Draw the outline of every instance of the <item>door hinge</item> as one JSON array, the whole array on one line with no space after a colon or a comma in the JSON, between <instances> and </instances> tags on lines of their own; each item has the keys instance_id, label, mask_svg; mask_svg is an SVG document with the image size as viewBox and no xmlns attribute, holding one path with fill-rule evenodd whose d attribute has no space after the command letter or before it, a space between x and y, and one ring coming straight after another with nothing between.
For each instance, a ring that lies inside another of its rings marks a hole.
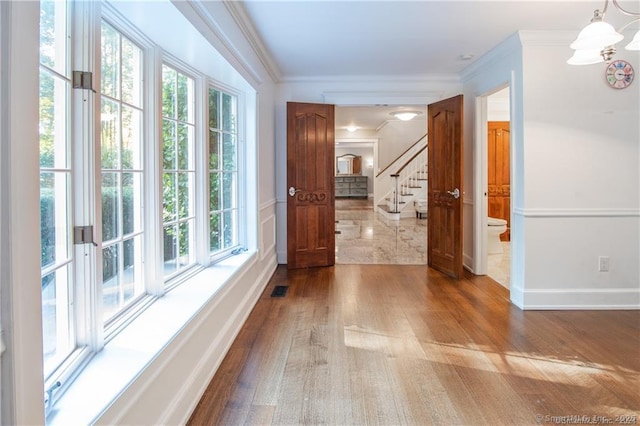
<instances>
[{"instance_id":1,"label":"door hinge","mask_svg":"<svg viewBox=\"0 0 640 426\"><path fill-rule=\"evenodd\" d=\"M92 73L83 71L73 71L72 78L73 88L79 88L85 90L90 90L94 93L97 92L93 89L92 78Z\"/></svg>"},{"instance_id":2,"label":"door hinge","mask_svg":"<svg viewBox=\"0 0 640 426\"><path fill-rule=\"evenodd\" d=\"M74 236L74 244L87 244L89 243L97 246L93 239L93 226L77 226L73 228L74 232L73 234Z\"/></svg>"}]
</instances>

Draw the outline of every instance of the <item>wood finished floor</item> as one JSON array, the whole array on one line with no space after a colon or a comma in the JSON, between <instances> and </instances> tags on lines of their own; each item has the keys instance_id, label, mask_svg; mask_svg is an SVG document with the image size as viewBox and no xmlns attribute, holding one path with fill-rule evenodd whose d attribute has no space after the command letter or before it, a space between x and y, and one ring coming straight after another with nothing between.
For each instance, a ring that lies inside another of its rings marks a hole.
<instances>
[{"instance_id":1,"label":"wood finished floor","mask_svg":"<svg viewBox=\"0 0 640 426\"><path fill-rule=\"evenodd\" d=\"M190 418L189 425L299 425L329 424L334 425L509 425L562 423L562 416L602 416L603 420L628 420L627 424L637 424L640 411L640 311L521 311L510 304L507 290L487 277L470 277L457 283L424 266L368 265L337 265L333 267L290 271L280 265ZM285 298L269 297L275 285L289 285Z\"/></svg>"}]
</instances>

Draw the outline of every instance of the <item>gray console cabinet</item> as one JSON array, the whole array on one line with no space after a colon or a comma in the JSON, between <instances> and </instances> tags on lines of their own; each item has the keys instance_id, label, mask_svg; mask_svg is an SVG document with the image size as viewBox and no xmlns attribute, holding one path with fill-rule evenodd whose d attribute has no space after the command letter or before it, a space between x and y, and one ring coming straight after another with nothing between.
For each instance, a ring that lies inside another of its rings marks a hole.
<instances>
[{"instance_id":1,"label":"gray console cabinet","mask_svg":"<svg viewBox=\"0 0 640 426\"><path fill-rule=\"evenodd\" d=\"M367 198L368 194L368 177L359 175L352 175L348 176L335 176L335 197Z\"/></svg>"}]
</instances>

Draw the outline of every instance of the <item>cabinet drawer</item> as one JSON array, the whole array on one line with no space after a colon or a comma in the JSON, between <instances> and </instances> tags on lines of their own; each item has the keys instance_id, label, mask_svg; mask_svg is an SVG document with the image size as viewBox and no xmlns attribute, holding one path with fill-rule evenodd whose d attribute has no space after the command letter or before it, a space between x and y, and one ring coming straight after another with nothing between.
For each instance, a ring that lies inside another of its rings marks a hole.
<instances>
[{"instance_id":1,"label":"cabinet drawer","mask_svg":"<svg viewBox=\"0 0 640 426\"><path fill-rule=\"evenodd\" d=\"M336 188L335 192L335 196L338 197L348 197L350 192L348 188Z\"/></svg>"},{"instance_id":2,"label":"cabinet drawer","mask_svg":"<svg viewBox=\"0 0 640 426\"><path fill-rule=\"evenodd\" d=\"M354 196L366 196L367 194L367 189L365 188L351 188L351 195Z\"/></svg>"},{"instance_id":3,"label":"cabinet drawer","mask_svg":"<svg viewBox=\"0 0 640 426\"><path fill-rule=\"evenodd\" d=\"M338 189L345 188L349 188L350 184L349 183L341 182L337 182L335 183L335 187L336 191Z\"/></svg>"},{"instance_id":4,"label":"cabinet drawer","mask_svg":"<svg viewBox=\"0 0 640 426\"><path fill-rule=\"evenodd\" d=\"M351 188L367 188L367 182L362 182L358 181L351 184Z\"/></svg>"}]
</instances>

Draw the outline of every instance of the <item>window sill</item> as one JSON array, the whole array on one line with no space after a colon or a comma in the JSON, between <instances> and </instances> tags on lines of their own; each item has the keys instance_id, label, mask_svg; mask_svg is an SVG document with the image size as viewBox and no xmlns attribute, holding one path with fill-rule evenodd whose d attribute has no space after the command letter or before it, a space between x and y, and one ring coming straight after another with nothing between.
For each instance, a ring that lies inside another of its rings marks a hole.
<instances>
[{"instance_id":1,"label":"window sill","mask_svg":"<svg viewBox=\"0 0 640 426\"><path fill-rule=\"evenodd\" d=\"M197 273L156 301L135 319L106 345L103 350L96 354L77 377L66 392L58 399L47 421L47 425L92 424L145 369L148 365L180 332L203 307L212 301L227 282L256 256L255 252L246 252L226 259Z\"/></svg>"}]
</instances>

